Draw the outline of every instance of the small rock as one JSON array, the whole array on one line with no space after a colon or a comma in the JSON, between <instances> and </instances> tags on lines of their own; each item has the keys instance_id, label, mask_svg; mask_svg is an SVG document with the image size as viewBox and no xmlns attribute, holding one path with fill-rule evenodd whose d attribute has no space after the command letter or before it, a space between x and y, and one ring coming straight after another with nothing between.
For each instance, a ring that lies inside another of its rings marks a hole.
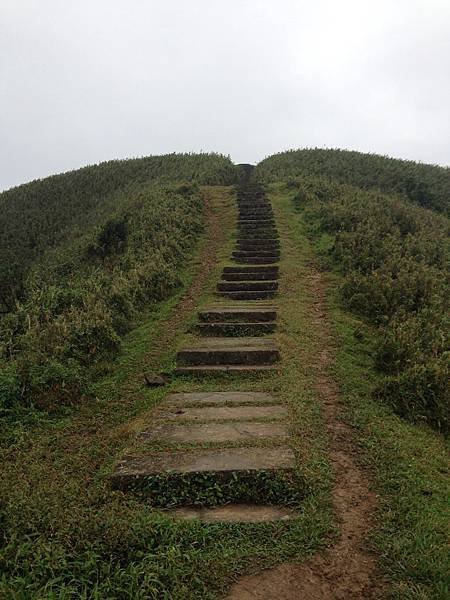
<instances>
[{"instance_id":1,"label":"small rock","mask_svg":"<svg viewBox=\"0 0 450 600\"><path fill-rule=\"evenodd\" d=\"M159 387L166 385L169 381L169 379L166 375L162 374L157 375L151 374L144 374L145 383L148 387L152 388Z\"/></svg>"}]
</instances>

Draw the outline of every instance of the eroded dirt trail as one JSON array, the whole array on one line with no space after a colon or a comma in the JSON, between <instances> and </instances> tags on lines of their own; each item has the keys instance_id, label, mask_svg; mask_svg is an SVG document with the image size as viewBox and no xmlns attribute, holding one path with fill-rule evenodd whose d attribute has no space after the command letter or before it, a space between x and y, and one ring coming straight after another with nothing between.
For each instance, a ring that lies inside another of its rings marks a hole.
<instances>
[{"instance_id":1,"label":"eroded dirt trail","mask_svg":"<svg viewBox=\"0 0 450 600\"><path fill-rule=\"evenodd\" d=\"M329 458L333 469L334 483L332 490L332 500L340 529L339 539L326 551L301 564L285 563L257 574L241 578L232 588L227 600L295 600L378 598L382 596L382 583L377 574L375 560L367 545L368 534L374 523L374 513L376 505L376 496L370 491L368 478L357 463L351 428L340 419L341 408L338 387L328 372L333 358L333 341L327 316L325 288L320 272L311 267L310 274L303 283L313 291L315 300L311 308L311 319L317 334L320 350L316 361L315 384L322 407L325 426L329 437Z\"/></svg>"}]
</instances>

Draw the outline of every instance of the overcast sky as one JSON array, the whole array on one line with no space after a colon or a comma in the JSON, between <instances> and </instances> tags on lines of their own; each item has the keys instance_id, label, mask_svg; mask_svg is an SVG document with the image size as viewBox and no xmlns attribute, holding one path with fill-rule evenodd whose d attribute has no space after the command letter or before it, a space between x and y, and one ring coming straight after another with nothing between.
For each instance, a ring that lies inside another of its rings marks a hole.
<instances>
[{"instance_id":1,"label":"overcast sky","mask_svg":"<svg viewBox=\"0 0 450 600\"><path fill-rule=\"evenodd\" d=\"M58 172L110 159L180 151L212 150L228 154L236 162L257 162L269 154L291 148L319 146L348 148L446 165L450 165L450 0L0 0L0 189Z\"/></svg>"}]
</instances>

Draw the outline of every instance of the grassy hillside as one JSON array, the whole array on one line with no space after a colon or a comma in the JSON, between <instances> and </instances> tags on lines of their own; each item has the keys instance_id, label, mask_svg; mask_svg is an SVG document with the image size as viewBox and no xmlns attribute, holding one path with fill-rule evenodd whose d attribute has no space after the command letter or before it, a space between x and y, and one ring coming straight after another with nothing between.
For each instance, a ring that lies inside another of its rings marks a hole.
<instances>
[{"instance_id":1,"label":"grassy hillside","mask_svg":"<svg viewBox=\"0 0 450 600\"><path fill-rule=\"evenodd\" d=\"M230 160L218 154L171 154L129 160L111 161L50 177L19 186L0 194L0 310L6 311L12 308L16 300L23 298L26 275L36 259L40 261L47 250L81 237L89 230L102 226L109 216L123 201L125 192L151 182L166 183L176 181L190 181L199 184L228 184L233 182L235 169Z\"/></svg>"},{"instance_id":2,"label":"grassy hillside","mask_svg":"<svg viewBox=\"0 0 450 600\"><path fill-rule=\"evenodd\" d=\"M286 180L300 176L320 176L340 183L349 184L364 189L376 188L384 192L404 195L415 203L450 215L450 169L408 161L395 159L373 154L366 154L354 151L319 149L304 149L302 150L291 150L270 156L257 165L256 174L259 179L267 183Z\"/></svg>"},{"instance_id":3,"label":"grassy hillside","mask_svg":"<svg viewBox=\"0 0 450 600\"><path fill-rule=\"evenodd\" d=\"M218 155L173 155L104 163L17 187L0 195L0 365L0 409L8 414L23 405L36 404L46 407L75 400L82 394L86 380L86 368L118 349L121 337L141 309L168 296L178 283L185 259L192 252L202 228L204 206L197 184L233 182L235 169L229 159Z\"/></svg>"},{"instance_id":4,"label":"grassy hillside","mask_svg":"<svg viewBox=\"0 0 450 600\"><path fill-rule=\"evenodd\" d=\"M371 352L376 366L385 376L373 391L375 396L393 405L399 414L416 422L427 422L444 432L450 428L450 401L448 383L450 379L449 352L449 272L448 268L450 223L446 217L414 205L397 197L336 183L323 178L303 177L289 183L296 207L303 212L327 268L337 268L345 277L340 291L343 305L364 318L368 328L357 334L375 345Z\"/></svg>"}]
</instances>

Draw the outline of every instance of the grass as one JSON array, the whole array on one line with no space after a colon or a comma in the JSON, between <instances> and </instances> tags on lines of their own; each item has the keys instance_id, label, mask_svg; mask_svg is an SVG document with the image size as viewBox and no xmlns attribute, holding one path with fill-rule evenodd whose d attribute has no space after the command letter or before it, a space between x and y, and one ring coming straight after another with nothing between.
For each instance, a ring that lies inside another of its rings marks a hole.
<instances>
[{"instance_id":1,"label":"grass","mask_svg":"<svg viewBox=\"0 0 450 600\"><path fill-rule=\"evenodd\" d=\"M343 280L337 272L327 271L322 274L327 284L329 313L335 344L335 359L333 374L339 384L346 419L354 428L356 441L361 451L360 460L368 472L372 474L372 484L379 497L378 528L369 537L380 559L380 568L392 585L392 597L404 600L444 600L450 596L450 562L448 548L450 513L450 495L447 440L427 426L409 424L394 414L390 407L373 398L372 391L381 376L373 368L373 354L376 332L361 320L343 309L340 299L339 288ZM291 221L291 228L298 231L298 243L304 247L308 230L300 212L296 211L289 197L279 186L274 186ZM322 236L311 241L317 260L326 264L322 254L329 246L329 239Z\"/></svg>"},{"instance_id":2,"label":"grass","mask_svg":"<svg viewBox=\"0 0 450 600\"><path fill-rule=\"evenodd\" d=\"M177 378L162 390L143 387L143 370L157 371L172 367L177 348L186 340L185 331L193 321L194 308L209 302L221 269L232 246L233 208L221 209L220 199L226 203L225 192L218 190L213 201L214 208L225 213L224 225L226 233L222 251L191 311L178 315L179 304L189 292L189 285L203 266L191 263L179 294L171 300L160 305L158 311L144 317L142 324L126 337L121 353L105 377L91 389L96 399L88 400L62 418L44 419L33 427L18 427L9 438L10 446L5 449L2 512L3 537L0 552L0 596L7 598L134 598L212 598L223 592L239 574L295 557L308 556L322 548L333 530L327 492L329 475L325 458L320 416L310 384L308 362L313 360L314 335L309 326L307 311L297 314L296 303L304 301L299 271L286 275L301 259L293 248L284 255L282 290L280 297L281 332L277 335L283 349L284 367L279 376L242 379L231 377L204 379ZM234 390L270 391L289 407L292 414L296 448L302 468L298 475L308 482L308 493L297 518L287 522L252 524L203 524L196 522L178 522L150 506L146 499L112 490L108 478L115 461L132 442L137 420L143 418L171 391Z\"/></svg>"}]
</instances>

